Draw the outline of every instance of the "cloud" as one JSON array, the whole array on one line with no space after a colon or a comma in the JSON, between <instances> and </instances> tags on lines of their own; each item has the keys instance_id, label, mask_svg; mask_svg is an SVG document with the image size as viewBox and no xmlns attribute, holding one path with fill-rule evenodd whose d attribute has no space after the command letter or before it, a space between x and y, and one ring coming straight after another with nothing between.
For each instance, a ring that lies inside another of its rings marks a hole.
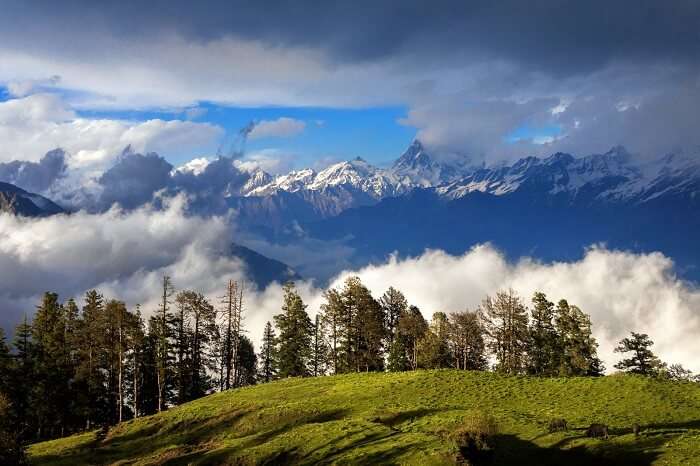
<instances>
[{"instance_id":1,"label":"cloud","mask_svg":"<svg viewBox=\"0 0 700 466\"><path fill-rule=\"evenodd\" d=\"M302 121L287 117L281 117L276 120L264 120L257 122L250 132L248 136L250 139L277 138L291 137L299 134L303 132L306 126L306 123Z\"/></svg>"},{"instance_id":2,"label":"cloud","mask_svg":"<svg viewBox=\"0 0 700 466\"><path fill-rule=\"evenodd\" d=\"M193 287L214 295L228 278L241 279L245 270L239 261L227 255L230 243L226 217L203 218L185 215L186 202L184 197L177 197L167 202L164 209L158 211L148 206L128 212L115 208L99 215L91 215L83 212L40 219L24 218L0 214L0 269L4 278L0 284L0 303L2 324L17 323L20 315L26 312L30 313L40 294L48 289L59 292L63 298L74 297L78 298L88 289L99 288L109 296L127 300L130 304L143 303L147 313L156 308L153 299L163 274L172 275L174 283L180 288Z\"/></svg>"},{"instance_id":3,"label":"cloud","mask_svg":"<svg viewBox=\"0 0 700 466\"><path fill-rule=\"evenodd\" d=\"M154 119L141 122L107 119L91 119L79 117L76 113L61 97L51 94L35 94L27 97L0 102L0 140L4 141L0 148L0 162L12 160L37 161L48 151L60 147L70 154L68 164L75 167L96 167L105 168L126 146L131 145L134 150L142 152L157 151L167 152L174 155L186 153L194 149L210 146L223 133L220 128L211 124L176 120L168 121Z\"/></svg>"},{"instance_id":4,"label":"cloud","mask_svg":"<svg viewBox=\"0 0 700 466\"><path fill-rule=\"evenodd\" d=\"M59 179L64 176L67 168L65 152L59 149L56 149L45 154L38 162L20 161L16 161L4 163L0 163L0 181L13 184L30 192L42 192L47 190Z\"/></svg>"},{"instance_id":5,"label":"cloud","mask_svg":"<svg viewBox=\"0 0 700 466\"><path fill-rule=\"evenodd\" d=\"M47 5L28 7L21 2L8 2L0 22L0 83L30 83L44 80L48 70L62 78L56 85L77 109L158 109L190 108L185 115L192 120L201 101L220 105L356 107L395 105L410 109L405 121L444 153L462 153L479 160L499 160L563 149L576 153L601 152L622 142L634 152L657 155L678 148L694 148L697 142L693 125L698 118L697 85L699 44L696 35L700 6L692 2L662 3L644 0L630 8L625 4L611 6L601 0L563 7L555 0L541 2L535 7L513 0L502 2L449 2L441 8L426 9L419 0L403 2L399 12L390 4L378 6L372 2L328 3L316 8L313 20L298 5L279 6L273 11L248 1L162 4L108 6L81 1L59 8ZM552 140L538 135L514 145L503 143L513 129L533 118L562 126L565 136ZM550 100L569 105L566 115L555 115L538 106ZM628 102L642 102L632 113L612 110Z\"/></svg>"}]
</instances>

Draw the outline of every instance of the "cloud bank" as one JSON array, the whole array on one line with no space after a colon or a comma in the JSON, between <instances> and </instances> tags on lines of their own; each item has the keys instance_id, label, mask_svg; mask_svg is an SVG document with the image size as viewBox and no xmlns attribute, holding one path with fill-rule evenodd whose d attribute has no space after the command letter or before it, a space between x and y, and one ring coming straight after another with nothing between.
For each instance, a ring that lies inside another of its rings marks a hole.
<instances>
[{"instance_id":1,"label":"cloud bank","mask_svg":"<svg viewBox=\"0 0 700 466\"><path fill-rule=\"evenodd\" d=\"M232 237L225 217L202 218L185 214L186 200L181 196L165 202L165 208L160 211L147 206L127 212L114 208L97 216L80 213L33 220L0 214L0 326L11 327L26 313L32 313L41 293L47 290L58 291L63 299L82 296L87 289L98 288L108 296L125 300L131 307L140 302L146 315L156 308L158 284L163 274L171 275L178 289L195 288L206 294L216 304L227 279L245 279L245 265L226 254ZM488 245L480 245L461 256L452 256L440 251L427 251L419 257L402 259L391 257L384 263L343 272L330 282L339 287L348 275L359 275L377 298L391 285L402 290L412 304L419 306L427 319L436 311L449 312L475 308L486 295L511 286L528 301L536 289L545 292L551 300L566 298L591 315L602 358L610 370L619 357L611 352L617 342L632 330L649 333L656 344L654 349L664 361L682 363L695 371L700 371L696 356L700 350L700 314L700 291L694 286L680 281L674 274L672 261L660 254L637 254L592 247L580 261L545 264L525 258L516 263L508 262L500 252ZM281 286L274 284L263 290L250 289L246 296L246 326L253 341L259 341L264 324L280 311L282 293ZM312 315L319 311L323 292L309 281L298 284Z\"/></svg>"}]
</instances>

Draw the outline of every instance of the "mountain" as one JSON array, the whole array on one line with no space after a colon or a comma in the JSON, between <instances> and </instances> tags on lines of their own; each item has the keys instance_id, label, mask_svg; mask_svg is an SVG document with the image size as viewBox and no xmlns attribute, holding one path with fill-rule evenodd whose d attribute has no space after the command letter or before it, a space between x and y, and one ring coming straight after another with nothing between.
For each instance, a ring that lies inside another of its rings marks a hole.
<instances>
[{"instance_id":1,"label":"mountain","mask_svg":"<svg viewBox=\"0 0 700 466\"><path fill-rule=\"evenodd\" d=\"M245 264L247 277L254 282L261 289L273 282L277 282L283 284L289 281L296 281L302 279L295 271L285 264L277 260L271 259L244 246L233 243L231 246L231 255L238 258Z\"/></svg>"},{"instance_id":2,"label":"mountain","mask_svg":"<svg viewBox=\"0 0 700 466\"><path fill-rule=\"evenodd\" d=\"M388 373L355 373L326 377L297 377L221 392L171 408L161 413L131 420L115 426L100 435L99 430L85 431L65 438L28 445L30 465L123 464L187 464L228 465L238 464L361 465L383 464L434 465L474 464L536 466L571 465L625 466L636 465L697 465L700 454L700 402L700 384L629 375L559 378L510 376L489 372L441 370ZM480 461L466 461L473 452L459 443L455 432L473 431L481 426L490 448ZM610 426L610 440L585 438L584 431L590 424L601 422ZM552 418L564 418L569 424L569 431L549 433L547 427ZM636 423L643 428L640 436L633 435L631 427ZM484 433L490 415L497 426Z\"/></svg>"},{"instance_id":3,"label":"mountain","mask_svg":"<svg viewBox=\"0 0 700 466\"><path fill-rule=\"evenodd\" d=\"M14 185L8 183L0 182L0 213L7 212L12 214L30 217L41 217L65 212L62 208L50 200L40 195L28 192Z\"/></svg>"}]
</instances>

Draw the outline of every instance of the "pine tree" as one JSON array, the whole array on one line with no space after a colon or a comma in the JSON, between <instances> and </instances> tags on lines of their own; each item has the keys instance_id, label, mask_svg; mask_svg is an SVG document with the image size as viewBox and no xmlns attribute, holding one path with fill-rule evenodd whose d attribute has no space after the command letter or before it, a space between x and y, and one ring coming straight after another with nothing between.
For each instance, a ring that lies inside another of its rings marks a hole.
<instances>
[{"instance_id":1,"label":"pine tree","mask_svg":"<svg viewBox=\"0 0 700 466\"><path fill-rule=\"evenodd\" d=\"M17 326L12 344L14 351L15 361L11 381L11 386L7 393L13 401L13 409L15 416L16 431L25 435L29 433L31 429L33 418L31 412L31 391L26 388L31 387L34 380L34 376L32 339L32 328L28 321L26 314L22 323Z\"/></svg>"},{"instance_id":2,"label":"pine tree","mask_svg":"<svg viewBox=\"0 0 700 466\"><path fill-rule=\"evenodd\" d=\"M330 289L323 293L327 303L321 304L322 318L325 333L328 339L329 363L333 374L337 374L339 369L340 359L340 351L342 336L342 321L345 310L342 297L339 291L334 289Z\"/></svg>"},{"instance_id":3,"label":"pine tree","mask_svg":"<svg viewBox=\"0 0 700 466\"><path fill-rule=\"evenodd\" d=\"M411 305L399 318L398 329L398 335L401 341L399 345L403 346L406 352L406 360L408 364L408 369L413 370L418 369L418 356L419 342L429 328L420 310L415 306Z\"/></svg>"},{"instance_id":4,"label":"pine tree","mask_svg":"<svg viewBox=\"0 0 700 466\"><path fill-rule=\"evenodd\" d=\"M284 287L284 301L281 314L274 316L274 321L279 332L277 353L279 376L283 378L308 375L308 366L311 350L311 342L313 325L306 311L306 306L297 292L293 282L289 282Z\"/></svg>"},{"instance_id":5,"label":"pine tree","mask_svg":"<svg viewBox=\"0 0 700 466\"><path fill-rule=\"evenodd\" d=\"M3 330L0 326L0 393L9 394L10 382L13 366L9 347Z\"/></svg>"},{"instance_id":6,"label":"pine tree","mask_svg":"<svg viewBox=\"0 0 700 466\"><path fill-rule=\"evenodd\" d=\"M449 339L454 359L454 367L464 370L484 370L488 368L488 363L485 353L484 330L477 312L464 311L450 314L449 323Z\"/></svg>"},{"instance_id":7,"label":"pine tree","mask_svg":"<svg viewBox=\"0 0 700 466\"><path fill-rule=\"evenodd\" d=\"M560 337L555 327L554 321L555 313L554 303L549 301L544 293L536 292L532 298L533 305L531 316L529 331L528 358L528 365L527 370L529 374L550 376L557 375L559 369Z\"/></svg>"},{"instance_id":8,"label":"pine tree","mask_svg":"<svg viewBox=\"0 0 700 466\"><path fill-rule=\"evenodd\" d=\"M261 349L258 360L260 364L259 377L261 382L269 382L275 379L277 374L276 347L276 335L271 323L268 321L265 326L262 341Z\"/></svg>"},{"instance_id":9,"label":"pine tree","mask_svg":"<svg viewBox=\"0 0 700 466\"><path fill-rule=\"evenodd\" d=\"M435 312L433 316L430 326L418 342L417 363L418 367L427 369L444 368L450 367L453 359L448 342L448 334L449 322L445 313L441 312Z\"/></svg>"},{"instance_id":10,"label":"pine tree","mask_svg":"<svg viewBox=\"0 0 700 466\"><path fill-rule=\"evenodd\" d=\"M643 375L656 375L665 367L661 360L650 350L654 343L647 334L631 332L631 337L627 337L621 340L614 351L620 353L632 353L630 358L624 359L617 363L614 367L623 371Z\"/></svg>"},{"instance_id":11,"label":"pine tree","mask_svg":"<svg viewBox=\"0 0 700 466\"><path fill-rule=\"evenodd\" d=\"M312 340L311 347L311 357L309 371L313 377L323 375L326 373L326 367L328 352L323 333L323 327L321 321L321 317L318 313L314 319Z\"/></svg>"},{"instance_id":12,"label":"pine tree","mask_svg":"<svg viewBox=\"0 0 700 466\"><path fill-rule=\"evenodd\" d=\"M236 352L237 356L237 366L235 386L239 387L243 386L254 385L257 380L257 356L256 356L253 344L246 335L240 335L238 342L238 348Z\"/></svg>"},{"instance_id":13,"label":"pine tree","mask_svg":"<svg viewBox=\"0 0 700 466\"><path fill-rule=\"evenodd\" d=\"M163 277L161 297L158 313L159 320L158 325L155 330L158 337L158 345L156 350L156 354L158 401L158 413L165 409L168 398L168 390L170 374L170 364L171 358L169 344L171 320L170 311L171 298L174 293L174 289L170 277L166 275Z\"/></svg>"},{"instance_id":14,"label":"pine tree","mask_svg":"<svg viewBox=\"0 0 700 466\"><path fill-rule=\"evenodd\" d=\"M386 318L387 347L390 348L397 332L398 322L401 315L403 313L407 310L408 304L404 295L399 291L391 287L390 287L379 300Z\"/></svg>"},{"instance_id":15,"label":"pine tree","mask_svg":"<svg viewBox=\"0 0 700 466\"><path fill-rule=\"evenodd\" d=\"M520 298L512 289L505 292L498 292L494 298L487 297L482 304L481 311L489 340L489 346L495 355L497 363L496 370L509 374L517 374L522 373L525 367L527 345L528 341L528 318L527 311Z\"/></svg>"},{"instance_id":16,"label":"pine tree","mask_svg":"<svg viewBox=\"0 0 700 466\"><path fill-rule=\"evenodd\" d=\"M402 334L397 334L394 339L389 349L388 361L387 362L387 367L390 372L399 372L406 371L410 369L405 342L404 343L405 338Z\"/></svg>"},{"instance_id":17,"label":"pine tree","mask_svg":"<svg viewBox=\"0 0 700 466\"><path fill-rule=\"evenodd\" d=\"M104 326L106 325L106 319L104 315L104 297L95 290L90 290L85 295L81 318L78 323L77 333L78 345L77 363L75 388L81 418L85 418L85 429L91 429L94 422L108 418L106 383L102 367L105 338Z\"/></svg>"},{"instance_id":18,"label":"pine tree","mask_svg":"<svg viewBox=\"0 0 700 466\"><path fill-rule=\"evenodd\" d=\"M363 285L358 277L351 277L346 280L342 295L347 325L344 327L346 359L346 369L350 371L382 371L384 367L384 358L383 347L386 336L385 317L382 307L372 296L369 290Z\"/></svg>"},{"instance_id":19,"label":"pine tree","mask_svg":"<svg viewBox=\"0 0 700 466\"><path fill-rule=\"evenodd\" d=\"M597 357L597 343L592 334L590 316L582 312L577 306L569 305L566 300L560 300L556 309L556 330L559 340L557 347L559 354L559 375L570 376L601 375L604 370L601 362Z\"/></svg>"}]
</instances>

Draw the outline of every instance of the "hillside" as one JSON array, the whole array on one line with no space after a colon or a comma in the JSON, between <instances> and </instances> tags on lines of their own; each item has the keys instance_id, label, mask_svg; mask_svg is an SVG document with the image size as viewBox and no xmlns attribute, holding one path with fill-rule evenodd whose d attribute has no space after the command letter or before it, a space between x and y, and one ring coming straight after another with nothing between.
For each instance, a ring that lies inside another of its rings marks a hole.
<instances>
[{"instance_id":1,"label":"hillside","mask_svg":"<svg viewBox=\"0 0 700 466\"><path fill-rule=\"evenodd\" d=\"M41 217L65 212L62 208L48 199L40 195L28 192L14 185L8 183L0 182L0 213L6 212L14 215L18 215L30 217Z\"/></svg>"},{"instance_id":2,"label":"hillside","mask_svg":"<svg viewBox=\"0 0 700 466\"><path fill-rule=\"evenodd\" d=\"M33 465L124 464L335 464L407 463L412 464L454 464L457 450L448 437L455 427L478 411L494 416L500 432L493 441L493 455L488 464L550 465L603 464L665 465L700 464L700 385L629 376L545 379L501 376L493 373L444 370L383 374L360 374L302 379L289 379L212 395L157 415L131 421L114 428L99 442L94 432L30 446L29 451ZM595 440L584 437L584 429L594 421L608 424L612 430L610 440ZM554 417L564 417L572 428L567 432L547 434L547 423ZM635 422L642 426L642 434L636 439L630 429Z\"/></svg>"}]
</instances>

